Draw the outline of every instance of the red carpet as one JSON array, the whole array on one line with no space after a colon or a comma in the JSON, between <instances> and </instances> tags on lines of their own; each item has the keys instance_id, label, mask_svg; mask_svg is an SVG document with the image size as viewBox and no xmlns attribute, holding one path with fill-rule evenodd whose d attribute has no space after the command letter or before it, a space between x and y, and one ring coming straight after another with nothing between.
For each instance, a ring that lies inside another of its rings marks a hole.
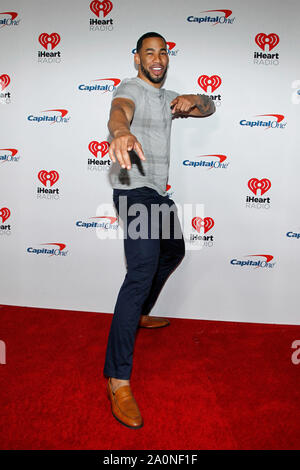
<instances>
[{"instance_id":1,"label":"red carpet","mask_svg":"<svg viewBox=\"0 0 300 470\"><path fill-rule=\"evenodd\" d=\"M144 419L144 427L139 430L130 430L121 425L112 417L106 393L106 381L102 374L106 342L112 315L102 314L1 306L0 311L0 339L6 342L6 364L0 364L0 397L1 401L0 438L0 449L101 449L105 450L128 449L163 450L196 449L300 449L300 365L294 365L291 360L293 340L300 340L300 326L269 325L173 319L170 327L154 331L140 330L137 337L131 385Z\"/></svg>"}]
</instances>

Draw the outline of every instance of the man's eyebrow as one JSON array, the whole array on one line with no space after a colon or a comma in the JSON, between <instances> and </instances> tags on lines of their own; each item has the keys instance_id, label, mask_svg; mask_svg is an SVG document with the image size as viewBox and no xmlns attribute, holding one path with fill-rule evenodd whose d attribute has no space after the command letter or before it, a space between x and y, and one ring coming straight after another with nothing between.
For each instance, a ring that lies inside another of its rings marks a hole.
<instances>
[{"instance_id":1,"label":"man's eyebrow","mask_svg":"<svg viewBox=\"0 0 300 470\"><path fill-rule=\"evenodd\" d=\"M156 49L152 48L147 48L146 51L153 51ZM167 51L167 48L163 47L165 48L161 48L160 51L162 50Z\"/></svg>"}]
</instances>

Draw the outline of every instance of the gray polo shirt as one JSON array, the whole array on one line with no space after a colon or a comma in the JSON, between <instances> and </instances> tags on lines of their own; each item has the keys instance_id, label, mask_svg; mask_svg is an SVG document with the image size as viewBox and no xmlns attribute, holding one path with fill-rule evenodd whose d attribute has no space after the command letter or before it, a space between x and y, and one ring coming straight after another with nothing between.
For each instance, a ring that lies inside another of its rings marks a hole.
<instances>
[{"instance_id":1,"label":"gray polo shirt","mask_svg":"<svg viewBox=\"0 0 300 470\"><path fill-rule=\"evenodd\" d=\"M122 189L131 189L146 186L156 190L160 195L165 195L168 178L170 154L170 138L172 119L172 115L170 107L170 103L179 94L173 91L156 88L138 77L134 78L124 79L113 94L113 98L127 98L131 100L135 103L135 110L130 130L133 135L135 135L142 146L146 161L141 160L134 151L129 152L132 165L130 170L120 168L118 161L113 165L119 168L113 170L111 176L113 188Z\"/></svg>"}]
</instances>

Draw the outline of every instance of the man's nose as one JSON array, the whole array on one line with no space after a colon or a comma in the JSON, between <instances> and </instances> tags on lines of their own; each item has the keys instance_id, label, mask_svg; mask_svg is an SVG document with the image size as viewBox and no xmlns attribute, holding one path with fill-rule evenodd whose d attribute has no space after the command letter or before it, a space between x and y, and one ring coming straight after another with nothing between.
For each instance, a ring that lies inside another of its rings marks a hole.
<instances>
[{"instance_id":1,"label":"man's nose","mask_svg":"<svg viewBox=\"0 0 300 470\"><path fill-rule=\"evenodd\" d=\"M159 53L155 54L154 55L154 62L157 63L161 64L161 57Z\"/></svg>"}]
</instances>

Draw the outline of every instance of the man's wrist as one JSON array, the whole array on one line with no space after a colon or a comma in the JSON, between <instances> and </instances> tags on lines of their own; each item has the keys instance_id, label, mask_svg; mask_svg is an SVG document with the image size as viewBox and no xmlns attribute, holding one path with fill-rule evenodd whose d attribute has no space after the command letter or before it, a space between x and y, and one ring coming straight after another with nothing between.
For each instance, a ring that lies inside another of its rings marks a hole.
<instances>
[{"instance_id":1,"label":"man's wrist","mask_svg":"<svg viewBox=\"0 0 300 470\"><path fill-rule=\"evenodd\" d=\"M113 132L115 133L113 134L114 138L116 138L128 135L132 135L129 129L119 129Z\"/></svg>"},{"instance_id":2,"label":"man's wrist","mask_svg":"<svg viewBox=\"0 0 300 470\"><path fill-rule=\"evenodd\" d=\"M210 114L214 112L215 112L215 106L213 101L208 95L202 94L198 94L198 101L196 105L201 114L206 115Z\"/></svg>"},{"instance_id":3,"label":"man's wrist","mask_svg":"<svg viewBox=\"0 0 300 470\"><path fill-rule=\"evenodd\" d=\"M197 97L196 100L196 106L201 106L203 103L203 99L208 97L206 96L208 95L201 94L197 94L196 97Z\"/></svg>"}]
</instances>

